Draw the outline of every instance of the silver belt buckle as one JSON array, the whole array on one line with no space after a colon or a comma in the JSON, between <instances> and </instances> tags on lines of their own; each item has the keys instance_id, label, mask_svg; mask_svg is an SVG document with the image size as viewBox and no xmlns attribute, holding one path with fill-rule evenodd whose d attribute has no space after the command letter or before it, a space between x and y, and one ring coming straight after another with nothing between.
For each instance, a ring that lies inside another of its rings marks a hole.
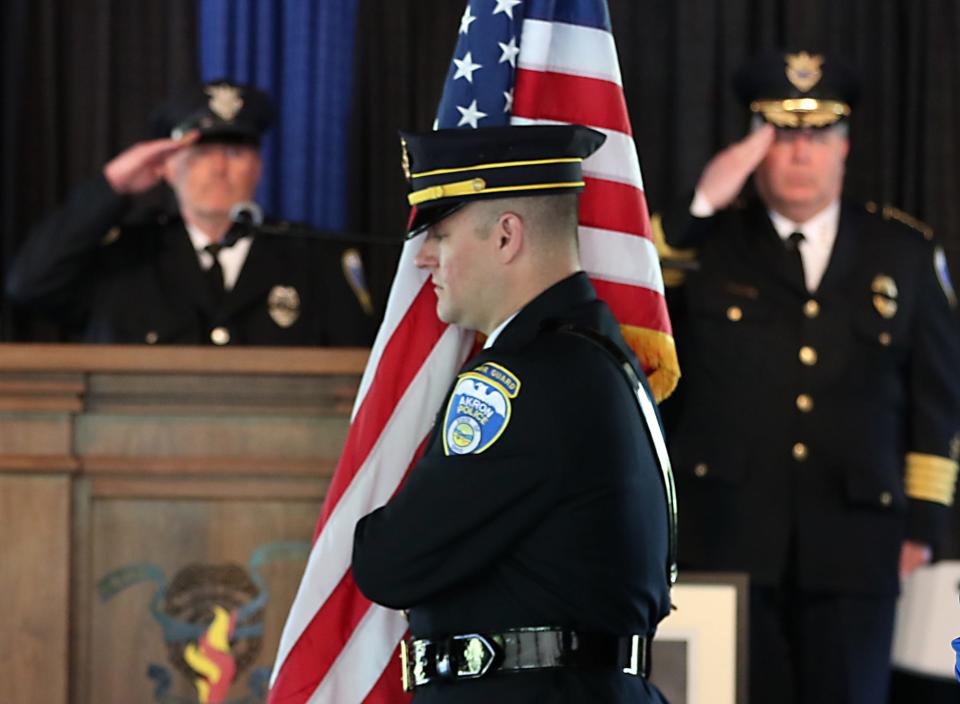
<instances>
[{"instance_id":1,"label":"silver belt buckle","mask_svg":"<svg viewBox=\"0 0 960 704\"><path fill-rule=\"evenodd\" d=\"M462 643L462 657L457 658L458 664L456 674L457 679L470 679L482 677L491 669L497 652L492 644L484 635L473 633L452 636L449 641Z\"/></svg>"}]
</instances>

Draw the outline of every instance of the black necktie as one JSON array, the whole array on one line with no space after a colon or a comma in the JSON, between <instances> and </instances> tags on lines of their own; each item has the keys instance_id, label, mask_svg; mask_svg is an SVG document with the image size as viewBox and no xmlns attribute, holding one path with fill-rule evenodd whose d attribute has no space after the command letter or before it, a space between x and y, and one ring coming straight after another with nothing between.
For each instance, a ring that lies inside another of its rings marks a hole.
<instances>
[{"instance_id":1,"label":"black necktie","mask_svg":"<svg viewBox=\"0 0 960 704\"><path fill-rule=\"evenodd\" d=\"M784 244L787 251L793 273L798 275L799 280L805 284L805 278L802 257L798 247L805 238L804 234L798 230L789 235Z\"/></svg>"},{"instance_id":2,"label":"black necktie","mask_svg":"<svg viewBox=\"0 0 960 704\"><path fill-rule=\"evenodd\" d=\"M218 256L219 252L223 249L223 245L215 243L204 246L204 251L211 255L213 262L211 266L205 271L205 276L209 290L214 301L218 305L222 302L225 292L223 270L219 261Z\"/></svg>"}]
</instances>

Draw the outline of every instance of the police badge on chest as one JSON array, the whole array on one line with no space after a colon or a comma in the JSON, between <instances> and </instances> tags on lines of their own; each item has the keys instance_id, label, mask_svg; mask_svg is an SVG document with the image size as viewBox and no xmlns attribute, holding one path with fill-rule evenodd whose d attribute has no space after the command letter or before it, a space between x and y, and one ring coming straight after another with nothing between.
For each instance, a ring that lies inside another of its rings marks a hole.
<instances>
[{"instance_id":1,"label":"police badge on chest","mask_svg":"<svg viewBox=\"0 0 960 704\"><path fill-rule=\"evenodd\" d=\"M281 328L289 328L296 322L300 315L301 303L299 293L294 287L277 285L272 288L268 295L267 302L268 312L272 320Z\"/></svg>"}]
</instances>

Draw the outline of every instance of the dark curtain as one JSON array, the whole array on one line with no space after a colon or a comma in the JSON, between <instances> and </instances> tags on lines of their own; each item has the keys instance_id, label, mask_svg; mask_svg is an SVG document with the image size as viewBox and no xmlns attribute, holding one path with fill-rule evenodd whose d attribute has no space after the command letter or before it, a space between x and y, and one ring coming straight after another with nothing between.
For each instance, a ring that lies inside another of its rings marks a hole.
<instances>
[{"instance_id":1,"label":"dark curtain","mask_svg":"<svg viewBox=\"0 0 960 704\"><path fill-rule=\"evenodd\" d=\"M177 86L197 79L195 0L2 0L0 86L3 103L0 113L0 260L4 270L22 240L29 225L62 200L70 186L90 176L122 148L147 135L148 113ZM3 339L56 339L58 332L29 319L16 320L5 301L0 329Z\"/></svg>"},{"instance_id":2,"label":"dark curtain","mask_svg":"<svg viewBox=\"0 0 960 704\"><path fill-rule=\"evenodd\" d=\"M432 126L447 70L456 41L459 24L466 3L453 0L418 0L414 2L397 2L393 0L358 0L357 40L355 62L353 113L348 172L348 212L351 229L381 237L395 237L400 244L408 212L406 201L407 188L400 165L401 154L398 130L427 130ZM373 293L377 300L384 302L400 251L399 246L373 248L368 258Z\"/></svg>"},{"instance_id":3,"label":"dark curtain","mask_svg":"<svg viewBox=\"0 0 960 704\"><path fill-rule=\"evenodd\" d=\"M651 210L660 209L691 191L703 165L715 151L744 135L747 124L745 109L736 102L729 84L739 63L758 49L779 46L814 49L845 57L863 76L863 98L851 122L851 142L846 193L858 200L892 204L931 224L945 243L954 272L960 273L960 41L960 4L950 0L804 0L609 0L627 98ZM398 128L429 129L455 40L464 3L451 0L404 2L360 0L350 211L355 229L398 234L405 224L404 185L399 166Z\"/></svg>"},{"instance_id":4,"label":"dark curtain","mask_svg":"<svg viewBox=\"0 0 960 704\"><path fill-rule=\"evenodd\" d=\"M960 272L960 160L960 5L950 0L805 0L609 0L624 80L651 209L660 209L689 191L709 155L742 135L748 120L730 91L730 78L740 61L758 48L777 45L816 48L845 56L864 75L864 96L852 122L852 150L848 165L847 193L857 198L893 204L932 224L946 244L953 271ZM148 112L173 88L198 78L196 0L3 0L0 119L0 263L5 267L30 224L61 200L71 185L95 172L113 154L144 135ZM454 0L358 0L352 111L347 147L347 230L375 236L400 237L406 215L397 130L430 128L465 3ZM380 299L389 285L398 248L375 248L370 259L371 284ZM42 337L33 320L15 327L5 303L0 328L4 340Z\"/></svg>"}]
</instances>

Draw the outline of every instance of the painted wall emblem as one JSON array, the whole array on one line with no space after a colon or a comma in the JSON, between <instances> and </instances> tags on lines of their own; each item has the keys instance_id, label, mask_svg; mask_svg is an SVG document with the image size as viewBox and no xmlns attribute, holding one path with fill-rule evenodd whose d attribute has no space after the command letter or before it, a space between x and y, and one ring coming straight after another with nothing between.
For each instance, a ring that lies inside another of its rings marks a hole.
<instances>
[{"instance_id":1,"label":"painted wall emblem","mask_svg":"<svg viewBox=\"0 0 960 704\"><path fill-rule=\"evenodd\" d=\"M97 591L101 601L106 602L133 585L151 581L157 586L149 605L150 612L161 628L167 651L167 665L149 664L147 674L153 683L155 701L164 704L252 704L264 701L269 687L270 666L251 670L246 682L247 695L228 700L230 690L256 661L262 647L264 610L269 600L269 590L259 571L262 566L278 560L304 560L309 556L310 544L305 542L267 544L256 549L245 567L232 563L216 565L190 564L181 569L168 581L162 568L149 562L124 566L105 575L97 582ZM196 699L186 699L170 692L174 673L186 678L196 690Z\"/></svg>"}]
</instances>

